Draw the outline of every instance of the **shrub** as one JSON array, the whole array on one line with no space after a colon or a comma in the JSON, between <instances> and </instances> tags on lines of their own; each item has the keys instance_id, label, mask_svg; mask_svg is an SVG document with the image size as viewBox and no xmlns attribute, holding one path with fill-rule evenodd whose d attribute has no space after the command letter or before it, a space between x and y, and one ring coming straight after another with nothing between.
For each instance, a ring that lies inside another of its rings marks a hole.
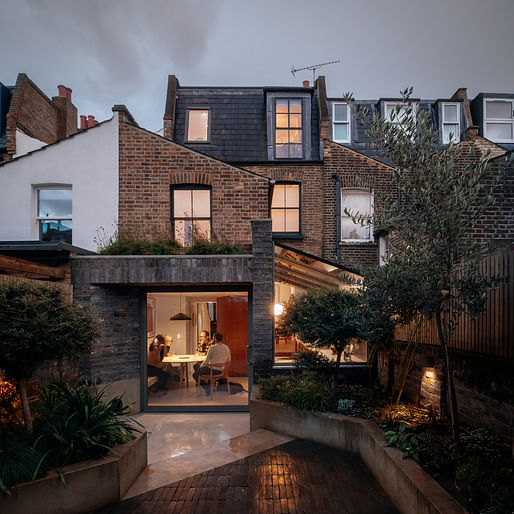
<instances>
[{"instance_id":1,"label":"shrub","mask_svg":"<svg viewBox=\"0 0 514 514\"><path fill-rule=\"evenodd\" d=\"M48 462L54 466L60 466L83 460L99 458L112 448L134 438L132 432L137 429L125 416L129 409L122 406L121 398L117 397L104 403L104 393L85 383L80 383L70 386L62 379L57 380L41 388L38 395L38 401L35 411L37 418L40 435L35 444L36 449L45 455Z\"/></svg>"},{"instance_id":2,"label":"shrub","mask_svg":"<svg viewBox=\"0 0 514 514\"><path fill-rule=\"evenodd\" d=\"M351 399L339 399L338 404L337 410L342 414L350 416L356 416L360 413L356 406L356 401Z\"/></svg>"},{"instance_id":3,"label":"shrub","mask_svg":"<svg viewBox=\"0 0 514 514\"><path fill-rule=\"evenodd\" d=\"M325 383L314 377L302 377L291 379L287 379L280 377L271 377L267 379L260 379L259 382L261 393L261 398L270 400L282 402L292 407L301 412L316 411L328 411L331 405L332 396Z\"/></svg>"},{"instance_id":4,"label":"shrub","mask_svg":"<svg viewBox=\"0 0 514 514\"><path fill-rule=\"evenodd\" d=\"M42 456L26 441L22 440L11 434L4 433L0 435L0 490L6 494L10 494L7 488L14 484L35 479L38 474L39 466Z\"/></svg>"},{"instance_id":5,"label":"shrub","mask_svg":"<svg viewBox=\"0 0 514 514\"><path fill-rule=\"evenodd\" d=\"M323 376L327 376L333 373L333 370L336 362L331 360L322 353L315 351L303 351L294 355L295 367L299 370L311 371Z\"/></svg>"}]
</instances>

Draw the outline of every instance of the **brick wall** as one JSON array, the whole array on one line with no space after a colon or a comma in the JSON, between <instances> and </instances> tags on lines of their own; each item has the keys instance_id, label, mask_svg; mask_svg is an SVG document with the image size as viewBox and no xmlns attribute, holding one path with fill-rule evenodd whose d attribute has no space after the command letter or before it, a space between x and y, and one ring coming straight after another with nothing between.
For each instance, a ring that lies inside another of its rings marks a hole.
<instances>
[{"instance_id":1,"label":"brick wall","mask_svg":"<svg viewBox=\"0 0 514 514\"><path fill-rule=\"evenodd\" d=\"M450 364L454 377L460 424L470 427L484 427L498 435L505 444L509 446L514 442L514 405L513 401L514 381L512 374L512 360L500 359L481 354L469 352L450 351ZM419 344L412 368L408 375L404 391L404 399L425 407L430 405L435 412L440 411L441 388L443 368L439 347ZM391 352L380 354L379 363L380 383L389 390L394 381L398 382L401 371L401 358L405 348L405 344L397 344ZM427 357L431 362L427 363Z\"/></svg>"},{"instance_id":2,"label":"brick wall","mask_svg":"<svg viewBox=\"0 0 514 514\"><path fill-rule=\"evenodd\" d=\"M323 224L324 230L323 257L335 261L338 241L336 211L336 184L335 175L339 178L341 188L364 188L373 192L375 212L379 211L383 203L384 196L392 194L394 190L391 171L390 167L348 148L329 141L324 141L323 194ZM367 243L339 243L341 264L351 265L355 262L371 265L378 263L378 241Z\"/></svg>"},{"instance_id":3,"label":"brick wall","mask_svg":"<svg viewBox=\"0 0 514 514\"><path fill-rule=\"evenodd\" d=\"M129 234L138 237L151 235L158 238L171 238L170 203L170 184L203 184L212 186L212 227L213 237L219 241L234 244L251 245L251 220L268 218L268 180L198 153L149 132L126 123L120 123L119 180L119 234Z\"/></svg>"},{"instance_id":4,"label":"brick wall","mask_svg":"<svg viewBox=\"0 0 514 514\"><path fill-rule=\"evenodd\" d=\"M301 183L301 223L303 239L292 239L280 238L280 242L318 256L322 256L323 240L323 215L321 207L324 193L323 188L323 165L271 165L244 166L249 170L277 181L296 181Z\"/></svg>"}]
</instances>

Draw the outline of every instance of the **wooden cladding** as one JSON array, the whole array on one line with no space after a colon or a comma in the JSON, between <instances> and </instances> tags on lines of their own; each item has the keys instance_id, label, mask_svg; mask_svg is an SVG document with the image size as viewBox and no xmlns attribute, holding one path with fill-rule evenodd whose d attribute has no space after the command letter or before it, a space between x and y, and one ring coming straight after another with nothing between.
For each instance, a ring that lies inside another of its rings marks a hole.
<instances>
[{"instance_id":1,"label":"wooden cladding","mask_svg":"<svg viewBox=\"0 0 514 514\"><path fill-rule=\"evenodd\" d=\"M514 251L511 250L485 257L480 264L480 270L482 274L488 277L499 275L504 279L495 290L488 292L485 310L480 315L476 321L471 320L469 314L461 314L458 319L458 324L448 343L450 348L507 358L514 358ZM435 319L424 321L417 338L418 342L435 345L439 344ZM395 340L404 341L408 339L409 326L399 326L395 332Z\"/></svg>"}]
</instances>

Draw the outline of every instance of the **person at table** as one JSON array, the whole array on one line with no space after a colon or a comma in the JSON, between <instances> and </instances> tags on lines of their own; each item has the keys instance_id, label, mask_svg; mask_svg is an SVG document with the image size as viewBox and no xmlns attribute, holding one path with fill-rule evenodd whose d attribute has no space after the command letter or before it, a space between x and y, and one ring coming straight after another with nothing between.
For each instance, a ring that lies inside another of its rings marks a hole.
<instances>
[{"instance_id":1,"label":"person at table","mask_svg":"<svg viewBox=\"0 0 514 514\"><path fill-rule=\"evenodd\" d=\"M200 334L199 340L197 344L197 353L202 354L206 354L208 350L211 345L211 341L209 336L209 332L206 330L202 330Z\"/></svg>"},{"instance_id":2,"label":"person at table","mask_svg":"<svg viewBox=\"0 0 514 514\"><path fill-rule=\"evenodd\" d=\"M225 365L225 363L230 362L231 358L230 350L228 346L222 342L224 336L220 333L216 333L213 339L213 343L209 348L205 360L201 363L194 364L194 369L193 378L197 382L200 375L206 375L210 374L212 368L213 375L221 374Z\"/></svg>"},{"instance_id":3,"label":"person at table","mask_svg":"<svg viewBox=\"0 0 514 514\"><path fill-rule=\"evenodd\" d=\"M167 350L166 339L162 334L158 334L153 340L149 347L147 361L147 371L148 377L156 376L158 379L157 387L152 387L151 389L154 393L156 388L166 390L168 389L167 385L169 376L167 370L163 368L167 366L161 362L161 354L164 354Z\"/></svg>"}]
</instances>

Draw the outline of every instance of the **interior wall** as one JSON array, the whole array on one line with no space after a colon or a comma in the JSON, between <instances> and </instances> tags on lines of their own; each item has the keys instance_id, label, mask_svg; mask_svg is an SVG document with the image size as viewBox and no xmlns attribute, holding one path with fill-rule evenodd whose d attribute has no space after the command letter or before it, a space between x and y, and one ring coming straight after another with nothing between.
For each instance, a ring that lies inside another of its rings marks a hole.
<instances>
[{"instance_id":1,"label":"interior wall","mask_svg":"<svg viewBox=\"0 0 514 514\"><path fill-rule=\"evenodd\" d=\"M191 315L184 295L182 295L182 302L180 302L180 295L171 293L161 294L148 294L147 298L156 298L155 328L155 334L161 334L170 336L173 342L170 350L176 354L181 354L194 353L194 349L191 341L194 333L194 329L188 330L188 321L178 321L170 320L169 318L180 311ZM150 344L152 338L150 338L148 343Z\"/></svg>"}]
</instances>

